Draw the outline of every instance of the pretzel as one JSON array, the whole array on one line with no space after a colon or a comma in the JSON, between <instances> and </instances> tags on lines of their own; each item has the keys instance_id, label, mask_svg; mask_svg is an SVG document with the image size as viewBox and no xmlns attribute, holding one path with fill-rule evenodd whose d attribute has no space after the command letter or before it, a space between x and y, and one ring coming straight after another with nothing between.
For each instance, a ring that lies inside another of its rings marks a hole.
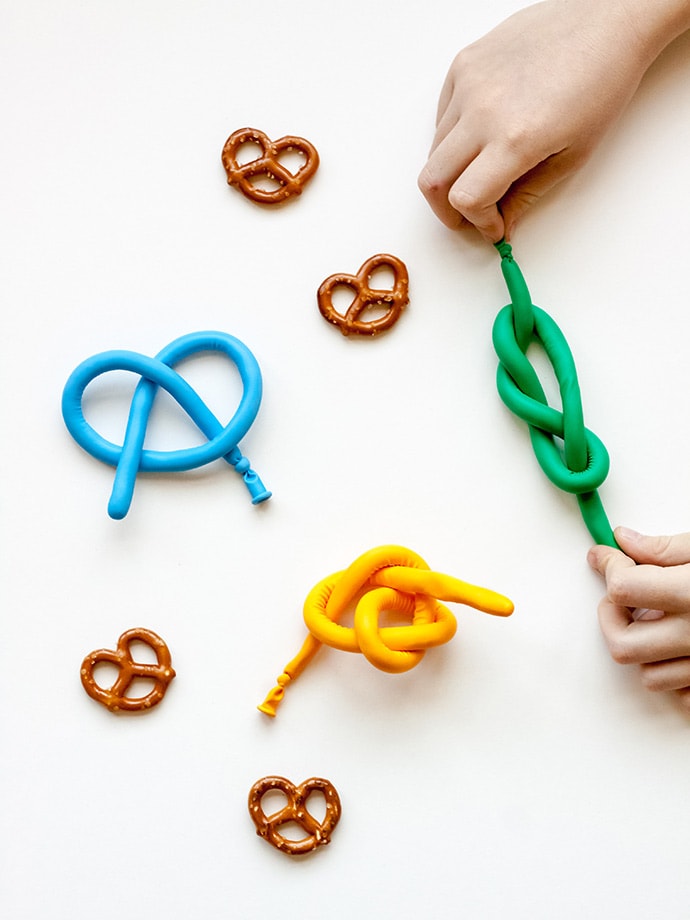
<instances>
[{"instance_id":1,"label":"pretzel","mask_svg":"<svg viewBox=\"0 0 690 920\"><path fill-rule=\"evenodd\" d=\"M171 680L175 677L175 672L171 665L170 651L164 641L153 631L143 628L134 628L127 631L120 636L115 650L105 649L96 650L87 655L81 666L81 680L87 694L113 712L126 711L142 711L150 709L161 701ZM97 684L93 672L96 665L103 662L115 665L120 672L110 689L104 689ZM157 664L138 663L133 660L129 645L137 641L147 644L155 651ZM127 691L134 680L141 678L152 681L154 685L150 692L142 697L127 697Z\"/></svg>"},{"instance_id":2,"label":"pretzel","mask_svg":"<svg viewBox=\"0 0 690 920\"><path fill-rule=\"evenodd\" d=\"M236 131L227 139L222 152L222 162L227 174L228 185L234 185L248 198L261 204L275 204L300 194L304 185L315 173L319 165L319 156L315 147L306 139L295 136L285 136L274 142L262 131L251 128L243 128ZM304 155L305 161L293 175L280 161L281 154L296 151ZM237 157L240 148L246 144L257 144L261 151L258 157L243 164L239 163ZM258 177L267 178L277 183L277 187L270 189L261 188L252 181Z\"/></svg>"},{"instance_id":3,"label":"pretzel","mask_svg":"<svg viewBox=\"0 0 690 920\"><path fill-rule=\"evenodd\" d=\"M378 254L369 258L360 268L356 275L344 274L335 274L327 278L320 286L317 293L317 301L320 312L327 321L339 327L342 334L346 336L352 333L373 336L385 331L395 323L408 303L409 276L405 264L395 256L384 254ZM354 291L355 297L344 315L338 312L333 304L333 291L338 287L349 287ZM370 284L373 273L382 266L393 270L394 282L392 289L371 288ZM371 308L380 308L385 310L384 314L368 321L361 318L365 311Z\"/></svg>"},{"instance_id":4,"label":"pretzel","mask_svg":"<svg viewBox=\"0 0 690 920\"><path fill-rule=\"evenodd\" d=\"M361 652L375 667L390 673L400 673L411 669L420 662L427 649L447 642L454 636L457 623L451 611L436 599L458 602L498 616L509 616L513 611L513 602L496 592L432 571L421 557L404 547L389 545L367 551L345 569L322 580L309 592L304 604L304 619L309 633L299 652L285 667L277 682L258 709L267 715L274 716L288 684L299 676L323 645L350 652ZM395 611L411 619L411 625L379 628L379 615L385 611ZM355 604L353 628L342 626L337 621Z\"/></svg>"},{"instance_id":5,"label":"pretzel","mask_svg":"<svg viewBox=\"0 0 690 920\"><path fill-rule=\"evenodd\" d=\"M341 816L341 805L339 795L330 781L320 778L311 778L296 786L289 780L279 776L267 776L255 783L249 792L248 801L249 812L257 828L257 834L278 849L290 855L304 855L327 843ZM262 807L262 799L268 792L278 790L286 796L288 802L279 811L267 816ZM320 822L308 811L307 802L313 792L323 792L326 807L324 820ZM298 824L305 832L305 837L298 840L291 840L280 833L280 828L290 822Z\"/></svg>"}]
</instances>

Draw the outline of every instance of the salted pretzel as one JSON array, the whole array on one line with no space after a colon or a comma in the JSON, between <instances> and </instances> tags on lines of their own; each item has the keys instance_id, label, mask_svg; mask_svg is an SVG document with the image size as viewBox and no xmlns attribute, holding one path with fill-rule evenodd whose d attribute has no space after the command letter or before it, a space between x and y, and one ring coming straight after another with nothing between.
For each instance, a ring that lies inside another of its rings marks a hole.
<instances>
[{"instance_id":1,"label":"salted pretzel","mask_svg":"<svg viewBox=\"0 0 690 920\"><path fill-rule=\"evenodd\" d=\"M290 855L303 855L329 843L331 835L341 817L341 805L339 795L331 782L325 779L313 777L298 785L281 776L267 776L255 783L249 792L248 801L249 812L257 828L257 834L278 849ZM271 791L278 791L284 794L287 800L286 804L274 814L266 815L262 806L262 798ZM320 823L307 809L308 798L315 792L323 793L325 801L325 818ZM305 837L297 840L289 839L280 832L280 828L290 822L297 823L305 832Z\"/></svg>"},{"instance_id":2,"label":"salted pretzel","mask_svg":"<svg viewBox=\"0 0 690 920\"><path fill-rule=\"evenodd\" d=\"M316 171L319 164L319 156L315 147L306 139L295 136L285 136L273 142L263 131L251 128L243 128L236 131L227 139L222 152L222 160L227 176L228 184L235 186L249 199L262 204L275 204L302 193L303 187ZM280 160L281 155L297 151L306 159L296 172L292 173ZM256 144L260 149L259 157L242 164L238 162L238 152L245 144ZM278 184L275 188L262 188L253 180L266 178Z\"/></svg>"},{"instance_id":3,"label":"salted pretzel","mask_svg":"<svg viewBox=\"0 0 690 920\"><path fill-rule=\"evenodd\" d=\"M162 700L170 682L175 676L168 647L162 639L153 631L143 628L134 628L127 631L120 636L115 650L102 649L91 652L82 662L80 674L82 683L87 694L113 712L126 711L132 712L149 710ZM112 686L107 690L98 685L94 676L94 668L101 663L113 664L118 670L118 675ZM131 654L130 645L135 642L141 642L151 647L155 652L157 664L135 662ZM135 697L127 696L127 691L135 679L144 679L153 682L153 688L144 697Z\"/></svg>"},{"instance_id":4,"label":"salted pretzel","mask_svg":"<svg viewBox=\"0 0 690 920\"><path fill-rule=\"evenodd\" d=\"M387 254L377 254L366 260L355 275L343 273L331 275L320 286L317 293L317 301L320 312L327 321L337 326L346 337L352 333L373 336L385 331L395 323L408 303L409 276L405 264L397 257ZM337 311L333 303L333 291L339 287L348 287L354 291L354 298L344 315ZM373 275L379 268L388 268L392 270L394 278L392 289L373 288L370 283ZM385 311L382 315L369 320L362 318L366 311L378 308Z\"/></svg>"}]
</instances>

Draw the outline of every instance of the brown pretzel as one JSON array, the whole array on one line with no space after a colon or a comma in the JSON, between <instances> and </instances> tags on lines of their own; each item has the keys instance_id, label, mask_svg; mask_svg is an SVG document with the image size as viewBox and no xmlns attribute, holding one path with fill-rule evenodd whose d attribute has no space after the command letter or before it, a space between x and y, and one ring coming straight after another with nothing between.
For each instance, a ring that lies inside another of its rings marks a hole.
<instances>
[{"instance_id":1,"label":"brown pretzel","mask_svg":"<svg viewBox=\"0 0 690 920\"><path fill-rule=\"evenodd\" d=\"M317 296L319 310L327 321L339 327L343 335L347 336L351 333L373 336L388 329L394 324L409 301L408 296L409 279L406 265L394 255L379 254L371 257L362 265L356 275L344 274L335 274L326 279L318 289ZM332 296L336 287L350 287L355 293L355 297L344 315L338 312L333 305ZM370 283L373 273L382 266L393 270L394 282L392 289L379 289L370 287ZM386 310L383 315L369 321L360 318L367 309L376 307Z\"/></svg>"},{"instance_id":2,"label":"brown pretzel","mask_svg":"<svg viewBox=\"0 0 690 920\"><path fill-rule=\"evenodd\" d=\"M134 628L127 631L120 636L115 650L102 649L91 652L84 660L81 666L81 680L85 690L92 698L114 712L147 710L158 704L162 699L170 682L175 676L175 672L171 665L171 657L167 645L155 632L144 628ZM115 665L119 672L117 677L110 689L104 689L97 684L93 674L95 666L103 662ZM130 644L137 641L147 644L155 651L157 664L138 663L133 660L130 649ZM154 686L146 696L135 698L126 696L127 691L134 680L140 678L153 681Z\"/></svg>"},{"instance_id":3,"label":"brown pretzel","mask_svg":"<svg viewBox=\"0 0 690 920\"><path fill-rule=\"evenodd\" d=\"M337 791L327 779L311 778L296 786L288 780L279 776L267 776L255 783L250 790L248 800L249 812L257 828L257 834L265 839L276 848L290 855L302 855L330 842L330 837L340 818L341 812L341 804ZM286 796L287 804L276 812L267 816L262 807L261 800L268 792L278 790ZM313 792L320 792L324 795L326 806L325 816L323 822L317 821L307 808L307 801ZM305 832L306 836L298 840L290 840L280 833L280 827L290 822L298 824Z\"/></svg>"},{"instance_id":4,"label":"brown pretzel","mask_svg":"<svg viewBox=\"0 0 690 920\"><path fill-rule=\"evenodd\" d=\"M227 174L228 184L237 186L244 195L254 201L265 204L276 204L301 193L303 185L315 174L319 164L319 157L316 148L307 140L294 136L286 136L274 142L264 132L250 128L243 128L233 133L225 143L222 154L222 162ZM302 153L305 158L304 164L293 174L280 161L281 154L295 151ZM243 164L238 163L237 156L240 148L246 144L257 144L261 152L257 158ZM262 189L251 180L259 177L265 177L277 183L277 188Z\"/></svg>"}]
</instances>

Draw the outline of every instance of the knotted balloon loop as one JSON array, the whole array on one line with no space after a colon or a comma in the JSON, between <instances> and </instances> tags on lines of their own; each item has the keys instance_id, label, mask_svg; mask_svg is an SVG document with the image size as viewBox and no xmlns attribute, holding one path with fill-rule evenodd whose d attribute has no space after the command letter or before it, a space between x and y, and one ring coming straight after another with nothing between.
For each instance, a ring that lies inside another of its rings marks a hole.
<instances>
[{"instance_id":1,"label":"knotted balloon loop","mask_svg":"<svg viewBox=\"0 0 690 920\"><path fill-rule=\"evenodd\" d=\"M373 666L390 673L399 673L409 670L419 663L428 649L447 642L455 635L457 624L454 615L440 600L459 602L493 614L506 616L513 612L513 603L506 598L494 592L433 571L421 557L404 547L383 546L363 554L346 569L335 573L317 583L308 594L304 606L304 618L309 634L297 656L286 667L259 710L273 717L288 684L300 674L322 645L350 652L360 652ZM412 620L408 626L380 626L379 619L385 611ZM351 628L338 622L354 605L354 620Z\"/></svg>"},{"instance_id":2,"label":"knotted balloon loop","mask_svg":"<svg viewBox=\"0 0 690 920\"><path fill-rule=\"evenodd\" d=\"M126 515L131 504L137 474L141 471L176 472L191 470L222 458L242 476L254 504L264 501L271 496L237 445L250 428L258 412L262 394L261 372L254 356L241 341L224 332L208 331L187 334L170 343L153 358L132 351L116 350L100 353L81 363L69 377L63 392L62 413L67 428L80 446L98 460L117 468L108 509L111 518L120 519ZM205 352L221 352L237 366L243 387L240 403L229 422L223 425L191 386L172 368L187 357ZM132 398L123 444L118 446L103 437L85 420L82 403L85 389L96 377L114 370L125 370L141 376ZM155 397L160 388L166 390L187 414L207 439L202 445L177 450L163 451L144 448L145 435Z\"/></svg>"},{"instance_id":3,"label":"knotted balloon loop","mask_svg":"<svg viewBox=\"0 0 690 920\"><path fill-rule=\"evenodd\" d=\"M604 444L592 431L586 428L577 373L571 350L559 327L547 313L533 304L523 276L514 258L509 244L502 242L496 245L502 258L501 267L512 301L498 313L493 328L493 344L500 363L497 370L497 388L503 401L513 413L527 423L534 452L543 471L554 484L563 490L577 495L585 522L596 541L616 546L612 531L597 492L609 472L609 456ZM553 369L561 397L562 411L550 406L539 376L527 357L527 350L534 343L541 346Z\"/></svg>"}]
</instances>

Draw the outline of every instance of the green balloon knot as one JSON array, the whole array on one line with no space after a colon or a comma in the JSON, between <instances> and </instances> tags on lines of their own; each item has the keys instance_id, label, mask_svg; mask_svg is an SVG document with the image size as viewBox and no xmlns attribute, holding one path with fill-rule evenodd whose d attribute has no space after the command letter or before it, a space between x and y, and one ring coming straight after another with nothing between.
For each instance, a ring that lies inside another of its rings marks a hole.
<instances>
[{"instance_id":1,"label":"green balloon knot","mask_svg":"<svg viewBox=\"0 0 690 920\"><path fill-rule=\"evenodd\" d=\"M609 458L605 446L595 434L585 427L577 372L570 348L557 324L546 312L533 304L526 282L512 254L512 247L503 240L495 245L502 259L502 271L512 302L500 311L495 321L492 334L494 347L499 360L496 379L499 395L508 408L527 424L535 455L545 475L559 488L577 496L582 516L595 542L617 547L612 530L597 491L609 472ZM527 357L527 350L533 344L540 346L550 362L559 386L562 411L550 406L537 372Z\"/></svg>"},{"instance_id":2,"label":"green balloon knot","mask_svg":"<svg viewBox=\"0 0 690 920\"><path fill-rule=\"evenodd\" d=\"M512 247L504 238L494 245L503 259L513 259L512 252Z\"/></svg>"}]
</instances>

